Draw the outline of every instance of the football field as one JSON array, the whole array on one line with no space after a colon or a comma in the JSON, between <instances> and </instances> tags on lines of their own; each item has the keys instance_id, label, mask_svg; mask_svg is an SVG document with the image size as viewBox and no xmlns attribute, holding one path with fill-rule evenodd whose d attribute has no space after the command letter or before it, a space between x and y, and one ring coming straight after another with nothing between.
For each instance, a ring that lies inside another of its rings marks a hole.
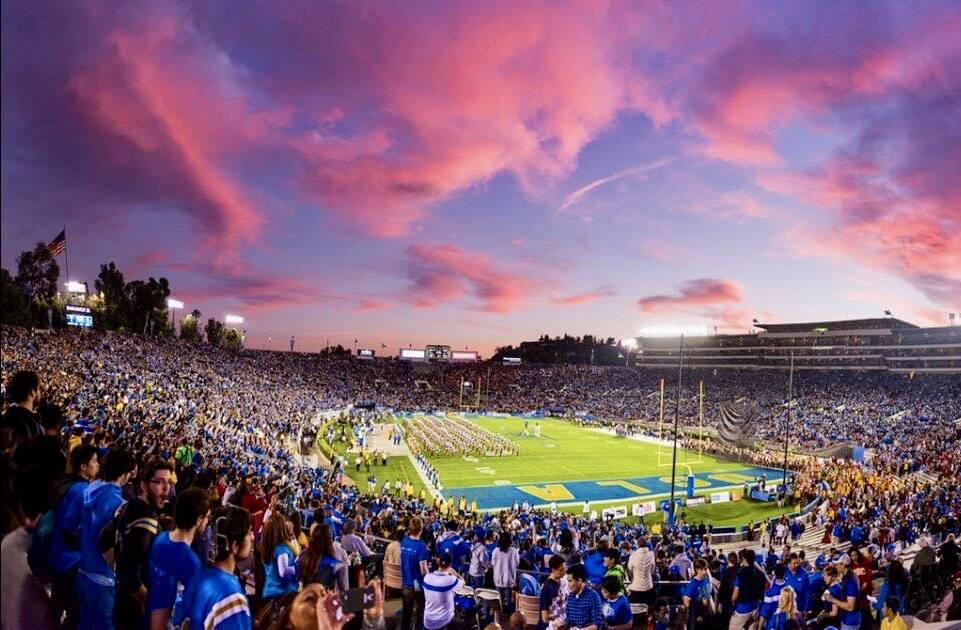
<instances>
[{"instance_id":1,"label":"football field","mask_svg":"<svg viewBox=\"0 0 961 630\"><path fill-rule=\"evenodd\" d=\"M466 415L467 419L485 429L505 436L519 446L519 455L499 457L463 456L431 457L430 461L438 472L446 496L465 496L483 510L496 509L527 501L534 505L582 503L588 501L599 506L617 501L646 502L670 495L671 457L670 448L649 441L620 437L558 419L528 419L531 434L536 421L541 425L541 437L523 436L524 419L516 417L495 417ZM780 472L722 460L692 452L678 451L676 496L684 498L689 472L695 476L695 492L698 496L742 487L763 473L771 480L780 479Z\"/></svg>"}]
</instances>

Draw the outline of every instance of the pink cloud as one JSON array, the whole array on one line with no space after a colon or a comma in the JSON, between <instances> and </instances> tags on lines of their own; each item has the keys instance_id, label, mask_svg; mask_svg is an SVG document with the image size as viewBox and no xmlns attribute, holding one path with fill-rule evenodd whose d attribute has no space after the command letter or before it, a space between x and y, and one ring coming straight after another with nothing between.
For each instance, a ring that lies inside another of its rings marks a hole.
<instances>
[{"instance_id":1,"label":"pink cloud","mask_svg":"<svg viewBox=\"0 0 961 630\"><path fill-rule=\"evenodd\" d=\"M368 312L386 309L391 305L385 301L367 297L365 297L360 299L354 308L354 312Z\"/></svg>"},{"instance_id":2,"label":"pink cloud","mask_svg":"<svg viewBox=\"0 0 961 630\"><path fill-rule=\"evenodd\" d=\"M604 285L592 291L564 296L552 298L551 303L562 306L576 306L586 304L601 299L615 296L619 293L615 288Z\"/></svg>"},{"instance_id":3,"label":"pink cloud","mask_svg":"<svg viewBox=\"0 0 961 630\"><path fill-rule=\"evenodd\" d=\"M467 251L452 245L436 244L418 244L408 247L405 253L406 274L411 284L405 295L418 307L430 307L467 297L474 298L476 310L493 313L509 313L521 307L535 295L538 285L534 279L507 270L491 262L486 255L477 252Z\"/></svg>"},{"instance_id":4,"label":"pink cloud","mask_svg":"<svg viewBox=\"0 0 961 630\"><path fill-rule=\"evenodd\" d=\"M178 296L188 302L204 302L217 299L234 300L245 309L244 313L255 313L294 306L324 302L341 303L348 299L347 296L325 290L314 284L308 284L296 278L262 272L249 268L242 268L216 274L200 285L190 286L178 291Z\"/></svg>"},{"instance_id":5,"label":"pink cloud","mask_svg":"<svg viewBox=\"0 0 961 630\"><path fill-rule=\"evenodd\" d=\"M742 291L738 284L730 280L713 278L701 278L687 281L679 286L677 293L669 294L650 295L639 299L636 306L643 312L651 313L668 312L685 309L691 307L701 307L727 303L737 303L741 301Z\"/></svg>"}]
</instances>

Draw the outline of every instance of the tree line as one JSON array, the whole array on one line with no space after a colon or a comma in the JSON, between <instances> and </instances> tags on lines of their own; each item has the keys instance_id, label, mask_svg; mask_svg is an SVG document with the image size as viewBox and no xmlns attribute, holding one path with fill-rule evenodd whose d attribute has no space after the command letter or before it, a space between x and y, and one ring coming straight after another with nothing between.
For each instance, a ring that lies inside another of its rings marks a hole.
<instances>
[{"instance_id":1,"label":"tree line","mask_svg":"<svg viewBox=\"0 0 961 630\"><path fill-rule=\"evenodd\" d=\"M168 281L165 277L128 280L114 262L101 265L92 291L88 289L82 304L91 310L95 329L139 334L152 337L169 338L177 335L167 304L171 291ZM34 249L22 252L17 258L17 268L15 277L5 267L0 269L0 324L44 328L66 328L65 299L58 290L60 268L44 243L39 241ZM180 320L179 337L186 341L216 345L239 350L243 342L242 333L214 318L209 318L201 329L202 313L195 308Z\"/></svg>"}]
</instances>

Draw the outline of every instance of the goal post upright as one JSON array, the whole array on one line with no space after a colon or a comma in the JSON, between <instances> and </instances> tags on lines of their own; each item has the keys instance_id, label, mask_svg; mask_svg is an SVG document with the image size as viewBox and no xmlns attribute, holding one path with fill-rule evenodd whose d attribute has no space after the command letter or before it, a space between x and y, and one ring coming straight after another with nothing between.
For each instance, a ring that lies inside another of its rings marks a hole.
<instances>
[{"instance_id":1,"label":"goal post upright","mask_svg":"<svg viewBox=\"0 0 961 630\"><path fill-rule=\"evenodd\" d=\"M657 436L658 442L658 467L662 466L662 453L663 447L662 440L664 439L663 434L664 397L665 389L665 380L663 377L660 381L660 390L659 415Z\"/></svg>"}]
</instances>

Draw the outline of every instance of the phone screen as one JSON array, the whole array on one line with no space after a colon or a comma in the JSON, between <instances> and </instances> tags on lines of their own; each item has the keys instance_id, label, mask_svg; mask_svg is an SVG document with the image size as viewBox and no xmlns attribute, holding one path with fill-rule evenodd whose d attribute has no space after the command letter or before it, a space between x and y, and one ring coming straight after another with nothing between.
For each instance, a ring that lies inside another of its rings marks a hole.
<instances>
[{"instance_id":1,"label":"phone screen","mask_svg":"<svg viewBox=\"0 0 961 630\"><path fill-rule=\"evenodd\" d=\"M340 595L341 606L344 613L355 613L373 607L374 603L374 593L373 588L369 587L349 589Z\"/></svg>"}]
</instances>

